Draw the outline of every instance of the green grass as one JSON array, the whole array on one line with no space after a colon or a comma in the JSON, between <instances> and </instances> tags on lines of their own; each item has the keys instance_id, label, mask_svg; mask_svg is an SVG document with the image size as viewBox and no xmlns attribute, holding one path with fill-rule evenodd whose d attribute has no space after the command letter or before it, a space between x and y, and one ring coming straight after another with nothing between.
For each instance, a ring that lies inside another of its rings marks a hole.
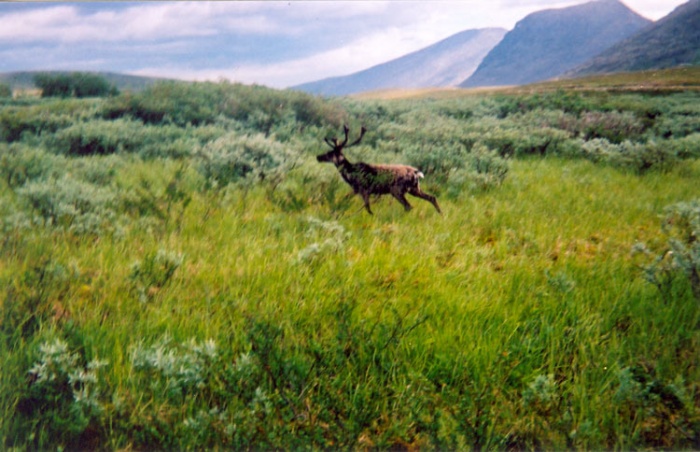
<instances>
[{"instance_id":1,"label":"green grass","mask_svg":"<svg viewBox=\"0 0 700 452\"><path fill-rule=\"evenodd\" d=\"M685 281L675 281L675 298L666 301L643 279L630 251L636 242L658 243L663 206L696 197L700 164L694 160L668 173L654 172L640 176L591 163L553 158L514 160L508 178L500 188L451 200L441 196L444 216L419 199L408 215L397 202L385 197L373 205L376 216L366 215L357 197L345 213L332 213L325 204L313 203L298 212L284 212L259 188L229 191L227 196L198 191L179 221L149 229L133 227L120 237L80 238L67 233L37 231L5 243L0 262L0 280L8 282L15 296L43 302L35 336L15 335L0 348L3 440L8 445L128 448L251 447L378 448L576 448L697 447L698 424L697 389L700 312ZM32 411L10 387L24 384L40 343L62 336L84 360L105 359L109 363L100 373L102 411L90 417L90 427L77 436L51 437L45 424L38 424L34 440L21 435L12 413ZM180 377L134 368L134 349L155 346L167 336L172 341L160 350L189 357L179 344L212 339L218 347L217 358L205 366L203 381L173 395L163 388ZM145 287L146 298L140 300L132 274L132 265L161 249L183 255L182 264L165 284ZM57 263L75 273L52 280L44 296L21 275ZM118 174L125 181L138 174L167 174L176 168L155 162L129 162ZM623 376L632 371L640 377L627 387ZM241 355L253 357L247 369ZM681 395L665 396L676 387Z\"/></svg>"},{"instance_id":2,"label":"green grass","mask_svg":"<svg viewBox=\"0 0 700 452\"><path fill-rule=\"evenodd\" d=\"M90 100L8 99L0 109L0 442L8 449L494 449L696 449L700 448L698 290L690 257L697 244L696 204L686 203L698 198L700 123L696 92L675 93L675 76L695 79L697 71L662 73L666 88L639 93L634 84L648 75L620 75L621 85L608 90L594 80L572 88L527 87L494 95L456 92L420 93L419 99L386 101L326 100L298 93L224 83L162 84L140 93ZM370 131L348 158L416 165L426 174L422 188L439 198L444 214L418 198L409 214L390 196L371 201L375 215L368 215L334 167L316 162L325 137L337 135L344 123Z\"/></svg>"}]
</instances>

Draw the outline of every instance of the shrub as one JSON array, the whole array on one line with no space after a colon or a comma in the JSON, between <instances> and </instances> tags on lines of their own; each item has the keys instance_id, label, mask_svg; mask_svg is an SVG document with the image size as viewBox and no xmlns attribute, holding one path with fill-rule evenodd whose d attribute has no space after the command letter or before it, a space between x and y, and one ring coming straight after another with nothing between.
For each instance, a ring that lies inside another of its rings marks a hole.
<instances>
[{"instance_id":1,"label":"shrub","mask_svg":"<svg viewBox=\"0 0 700 452\"><path fill-rule=\"evenodd\" d=\"M61 128L65 127L70 124L73 119L70 113L59 106L55 108L49 108L41 106L23 107L18 107L14 106L0 109L0 140L8 142L13 142L18 141L29 135L37 135L54 133Z\"/></svg>"},{"instance_id":2,"label":"shrub","mask_svg":"<svg viewBox=\"0 0 700 452\"><path fill-rule=\"evenodd\" d=\"M593 139L582 144L581 151L583 156L595 162L602 162L620 168L629 169L637 173L642 174L650 170L668 170L680 161L678 154L673 147L665 143L650 142L646 143L636 143L625 141L619 144L614 144L605 139Z\"/></svg>"},{"instance_id":3,"label":"shrub","mask_svg":"<svg viewBox=\"0 0 700 452\"><path fill-rule=\"evenodd\" d=\"M117 194L110 188L97 186L87 182L79 181L67 175L62 178L29 182L17 190L18 195L26 200L47 225L79 234L99 234L105 231L112 231L118 228L116 210L119 200Z\"/></svg>"},{"instance_id":4,"label":"shrub","mask_svg":"<svg viewBox=\"0 0 700 452\"><path fill-rule=\"evenodd\" d=\"M97 424L104 409L102 384L98 372L108 363L96 359L84 364L85 359L77 353L70 351L67 343L60 339L40 343L36 362L29 371L30 381L29 386L19 403L21 412L27 425L17 434L30 436L26 438L41 450L48 444L57 444L68 446L74 442L78 443L81 435L92 424Z\"/></svg>"},{"instance_id":5,"label":"shrub","mask_svg":"<svg viewBox=\"0 0 700 452\"><path fill-rule=\"evenodd\" d=\"M83 73L73 73L71 75L73 88L73 95L78 98L91 97L98 97L118 94L118 90L113 86L103 77L97 74Z\"/></svg>"},{"instance_id":6,"label":"shrub","mask_svg":"<svg viewBox=\"0 0 700 452\"><path fill-rule=\"evenodd\" d=\"M218 115L216 108L222 101L222 94L219 86L211 83L193 84L182 82L160 82L149 87L140 93L134 94L129 93L110 100L104 107L103 116L108 119L114 119L129 116L145 123L158 125L168 123L184 126L188 124L201 125L213 123Z\"/></svg>"},{"instance_id":7,"label":"shrub","mask_svg":"<svg viewBox=\"0 0 700 452\"><path fill-rule=\"evenodd\" d=\"M56 313L56 305L68 291L71 285L79 280L79 272L75 269L47 258L43 257L40 261L30 264L26 270L15 275L8 281L4 281L3 303L0 309L0 332L7 344L14 346L25 341L29 341Z\"/></svg>"},{"instance_id":8,"label":"shrub","mask_svg":"<svg viewBox=\"0 0 700 452\"><path fill-rule=\"evenodd\" d=\"M277 175L284 174L285 168L292 164L292 154L280 143L267 138L260 134L249 136L230 133L203 146L197 156L199 162L198 169L207 181L209 187L217 186L221 187L251 178L256 178L260 180Z\"/></svg>"},{"instance_id":9,"label":"shrub","mask_svg":"<svg viewBox=\"0 0 700 452\"><path fill-rule=\"evenodd\" d=\"M552 374L545 375L538 375L528 386L522 393L522 398L524 406L529 409L532 409L540 415L546 415L557 409L560 397L558 393L557 384Z\"/></svg>"},{"instance_id":10,"label":"shrub","mask_svg":"<svg viewBox=\"0 0 700 452\"><path fill-rule=\"evenodd\" d=\"M507 161L499 156L497 152L493 151L482 145L476 145L468 155L464 162L464 166L452 169L449 174L448 183L448 196L455 198L464 190L475 191L485 191L500 186L503 182L509 170L509 165Z\"/></svg>"},{"instance_id":11,"label":"shrub","mask_svg":"<svg viewBox=\"0 0 700 452\"><path fill-rule=\"evenodd\" d=\"M160 249L157 252L149 253L141 260L136 262L132 265L129 277L133 284L134 289L137 294L140 301L145 302L151 299L165 286L170 282L175 272L182 265L185 255Z\"/></svg>"},{"instance_id":12,"label":"shrub","mask_svg":"<svg viewBox=\"0 0 700 452\"><path fill-rule=\"evenodd\" d=\"M42 97L75 97L79 98L88 97L97 97L117 94L116 88L112 87L104 77L95 74L74 72L70 74L62 73L53 74L49 73L42 73L35 75L34 82L37 87L42 90Z\"/></svg>"},{"instance_id":13,"label":"shrub","mask_svg":"<svg viewBox=\"0 0 700 452\"><path fill-rule=\"evenodd\" d=\"M94 120L86 122L79 122L57 132L53 141L53 146L61 153L74 156L103 155L121 152L133 152L142 144L143 140L142 132L143 124L137 121L124 119L114 121Z\"/></svg>"},{"instance_id":14,"label":"shrub","mask_svg":"<svg viewBox=\"0 0 700 452\"><path fill-rule=\"evenodd\" d=\"M467 149L463 146L452 148L445 146L433 146L407 145L403 150L403 154L409 164L418 168L425 173L438 178L438 180L446 180L453 171L464 167L469 158Z\"/></svg>"},{"instance_id":15,"label":"shrub","mask_svg":"<svg viewBox=\"0 0 700 452\"><path fill-rule=\"evenodd\" d=\"M190 124L196 126L212 124L228 118L234 120L245 129L253 130L269 137L278 128L295 123L302 127L321 127L331 125L336 128L346 121L347 114L339 104L319 99L307 94L293 91L281 91L259 86L247 86L234 83L203 83L164 82L156 84L137 94L126 94L110 100L105 106L102 114L107 120L128 116L138 119L147 124L158 124L171 123L182 127Z\"/></svg>"},{"instance_id":16,"label":"shrub","mask_svg":"<svg viewBox=\"0 0 700 452\"><path fill-rule=\"evenodd\" d=\"M683 115L675 115L660 118L653 129L656 135L663 138L681 138L691 134L700 132L700 115L693 115L689 116Z\"/></svg>"},{"instance_id":17,"label":"shrub","mask_svg":"<svg viewBox=\"0 0 700 452\"><path fill-rule=\"evenodd\" d=\"M168 398L180 402L186 394L204 388L212 368L211 363L218 359L217 347L213 339L202 342L191 340L178 346L174 344L169 336L165 336L156 343L148 347L140 343L131 351L131 362L134 369L146 374L150 389L166 394Z\"/></svg>"},{"instance_id":18,"label":"shrub","mask_svg":"<svg viewBox=\"0 0 700 452\"><path fill-rule=\"evenodd\" d=\"M666 208L666 217L662 224L662 230L667 238L667 247L657 253L653 253L643 244L637 244L634 249L635 252L641 252L650 257L657 254L652 263L642 266L645 279L656 286L664 297L669 297L675 277L684 276L689 283L695 299L700 303L700 200L696 200L672 205Z\"/></svg>"},{"instance_id":19,"label":"shrub","mask_svg":"<svg viewBox=\"0 0 700 452\"><path fill-rule=\"evenodd\" d=\"M150 125L145 125L140 121L126 118L111 121L99 119L76 123L57 132L50 141L50 145L56 152L74 156L104 155L122 153L132 153L137 154L143 158L181 158L189 156L204 142L220 136L223 132L219 129L204 127L200 128L190 127L183 128L173 125L154 126Z\"/></svg>"},{"instance_id":20,"label":"shrub","mask_svg":"<svg viewBox=\"0 0 700 452\"><path fill-rule=\"evenodd\" d=\"M670 151L676 154L681 159L700 158L700 133L693 133L682 138L669 140L666 142Z\"/></svg>"},{"instance_id":21,"label":"shrub","mask_svg":"<svg viewBox=\"0 0 700 452\"><path fill-rule=\"evenodd\" d=\"M40 149L35 149L19 144L15 144L8 146L0 143L0 174L5 180L9 187L15 188L20 187L28 182L59 177L59 175L65 173L67 165L63 157L50 154Z\"/></svg>"},{"instance_id":22,"label":"shrub","mask_svg":"<svg viewBox=\"0 0 700 452\"><path fill-rule=\"evenodd\" d=\"M324 221L311 217L307 219L309 227L305 236L317 240L298 252L297 259L298 263L313 263L335 254L342 252L345 248L345 243L350 234L346 232L344 227L335 221Z\"/></svg>"},{"instance_id":23,"label":"shrub","mask_svg":"<svg viewBox=\"0 0 700 452\"><path fill-rule=\"evenodd\" d=\"M543 156L549 153L556 154L562 143L569 139L569 134L563 131L551 128L538 128L531 131L521 127L513 127L505 123L474 136L474 139L481 142L490 148L496 150L502 157L511 156L539 155Z\"/></svg>"},{"instance_id":24,"label":"shrub","mask_svg":"<svg viewBox=\"0 0 700 452\"><path fill-rule=\"evenodd\" d=\"M561 110L567 113L579 114L586 110L590 110L593 106L589 99L579 93L561 90L553 93L544 93L522 96L495 96L494 99L497 105L498 117L502 119L514 114L523 113L541 108L551 110Z\"/></svg>"},{"instance_id":25,"label":"shrub","mask_svg":"<svg viewBox=\"0 0 700 452\"><path fill-rule=\"evenodd\" d=\"M603 138L613 143L621 143L626 140L632 140L638 138L644 132L645 128L641 120L631 112L603 112L593 111L583 113L574 131L585 140L599 138Z\"/></svg>"},{"instance_id":26,"label":"shrub","mask_svg":"<svg viewBox=\"0 0 700 452\"><path fill-rule=\"evenodd\" d=\"M683 389L684 383L680 377L669 383L654 375L654 369L641 365L633 365L622 369L617 373L618 381L618 387L613 396L619 415L627 419L635 419L640 425L639 433L644 439L644 443L650 446L662 448L668 448L675 444L690 443L694 437L688 434L694 431L695 424L688 420L686 405L688 398Z\"/></svg>"},{"instance_id":27,"label":"shrub","mask_svg":"<svg viewBox=\"0 0 700 452\"><path fill-rule=\"evenodd\" d=\"M68 97L72 95L73 90L72 81L69 75L65 74L57 74L53 75L48 73L36 74L34 78L34 83L42 92L42 97Z\"/></svg>"},{"instance_id":28,"label":"shrub","mask_svg":"<svg viewBox=\"0 0 700 452\"><path fill-rule=\"evenodd\" d=\"M8 85L4 83L0 83L0 98L5 98L12 97L13 93L12 88Z\"/></svg>"}]
</instances>

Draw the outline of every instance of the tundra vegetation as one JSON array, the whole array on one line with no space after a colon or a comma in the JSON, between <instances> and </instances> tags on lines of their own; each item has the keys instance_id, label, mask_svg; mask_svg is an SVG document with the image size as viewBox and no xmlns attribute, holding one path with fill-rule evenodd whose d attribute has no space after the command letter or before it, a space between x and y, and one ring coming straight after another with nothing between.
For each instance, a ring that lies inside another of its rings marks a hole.
<instances>
[{"instance_id":1,"label":"tundra vegetation","mask_svg":"<svg viewBox=\"0 0 700 452\"><path fill-rule=\"evenodd\" d=\"M697 91L652 90L648 92L537 88L529 92L459 93L390 100L316 98L303 93L224 83L160 83L140 92L101 98L0 98L0 442L9 449L199 449L203 448L290 449L700 449L700 241L700 161L700 96ZM354 161L409 164L425 172L424 189L440 198L442 217L426 202L407 212L387 196L375 202L371 217L331 165L320 165L315 158L346 123L352 129L368 128L362 143L346 151Z\"/></svg>"}]
</instances>

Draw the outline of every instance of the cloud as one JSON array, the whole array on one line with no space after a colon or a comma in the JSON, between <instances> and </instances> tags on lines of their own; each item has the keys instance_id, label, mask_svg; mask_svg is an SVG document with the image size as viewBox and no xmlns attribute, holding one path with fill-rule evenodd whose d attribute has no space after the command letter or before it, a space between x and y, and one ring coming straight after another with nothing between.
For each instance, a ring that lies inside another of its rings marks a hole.
<instances>
[{"instance_id":1,"label":"cloud","mask_svg":"<svg viewBox=\"0 0 700 452\"><path fill-rule=\"evenodd\" d=\"M342 75L360 70L385 61L388 54L399 56L411 51L413 47L400 30L390 29L383 32L360 38L343 46L301 58L267 64L244 63L232 66L215 69L210 68L206 69L166 67L158 67L144 68L133 73L138 75L161 76L169 76L189 80L217 80L223 78L236 82L249 83L263 83L273 87L284 88L316 79Z\"/></svg>"},{"instance_id":2,"label":"cloud","mask_svg":"<svg viewBox=\"0 0 700 452\"><path fill-rule=\"evenodd\" d=\"M544 9L569 6L587 0L496 0L492 2L477 0L393 1L274 1L172 2L0 3L0 53L0 71L40 69L101 70L201 80L216 80L222 77L235 81L285 87L333 76L344 75L382 63L420 49L463 30L498 26L509 29L528 14ZM622 0L633 9L648 17L659 18L686 0Z\"/></svg>"},{"instance_id":3,"label":"cloud","mask_svg":"<svg viewBox=\"0 0 700 452\"><path fill-rule=\"evenodd\" d=\"M284 28L265 14L265 9L258 5L251 8L247 2L224 2L182 3L176 2L160 3L156 2L125 7L121 6L94 11L82 11L80 4L52 6L0 15L0 41L27 42L50 40L61 43L134 41L145 40L164 40L182 37L212 36L218 33L267 34L283 32Z\"/></svg>"}]
</instances>

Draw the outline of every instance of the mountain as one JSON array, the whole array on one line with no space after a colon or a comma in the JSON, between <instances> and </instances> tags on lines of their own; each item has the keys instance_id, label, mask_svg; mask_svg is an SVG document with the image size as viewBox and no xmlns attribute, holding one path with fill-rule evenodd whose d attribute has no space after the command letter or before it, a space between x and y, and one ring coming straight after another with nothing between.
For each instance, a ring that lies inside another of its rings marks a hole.
<instances>
[{"instance_id":1,"label":"mountain","mask_svg":"<svg viewBox=\"0 0 700 452\"><path fill-rule=\"evenodd\" d=\"M476 30L468 30L454 35L431 46L399 58L350 75L330 78L296 86L293 88L315 94L332 95L344 95L368 91L395 88L410 88L455 86L471 75L483 58L505 35L506 30L498 28L487 28Z\"/></svg>"},{"instance_id":2,"label":"mountain","mask_svg":"<svg viewBox=\"0 0 700 452\"><path fill-rule=\"evenodd\" d=\"M579 76L593 74L602 74L616 72L627 72L650 69L660 69L669 68L685 64L700 65L700 0L692 0L674 9L672 13L634 35L622 41L570 72L565 76Z\"/></svg>"},{"instance_id":3,"label":"mountain","mask_svg":"<svg viewBox=\"0 0 700 452\"><path fill-rule=\"evenodd\" d=\"M103 77L109 84L114 86L121 91L140 91L151 85L160 81L164 81L167 79L160 78L137 76L116 73L104 72L89 72ZM34 78L37 74L44 73L48 73L54 75L63 73L68 74L75 72L84 72L82 71L24 71L22 72L16 72L0 73L0 83L9 85L14 90L35 88Z\"/></svg>"},{"instance_id":4,"label":"mountain","mask_svg":"<svg viewBox=\"0 0 700 452\"><path fill-rule=\"evenodd\" d=\"M615 44L648 26L651 22L628 8L618 0L601 0L567 8L544 10L529 15L520 21L484 59L473 75L459 85L465 87L509 85L517 85L546 80L560 75L576 67Z\"/></svg>"}]
</instances>

